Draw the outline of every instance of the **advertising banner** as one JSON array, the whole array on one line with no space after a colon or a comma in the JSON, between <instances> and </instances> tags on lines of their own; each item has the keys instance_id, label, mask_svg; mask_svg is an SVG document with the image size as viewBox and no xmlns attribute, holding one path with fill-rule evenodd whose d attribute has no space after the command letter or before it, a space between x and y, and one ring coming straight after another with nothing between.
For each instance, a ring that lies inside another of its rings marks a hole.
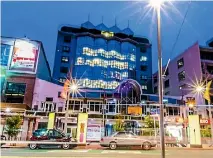
<instances>
[{"instance_id":1,"label":"advertising banner","mask_svg":"<svg viewBox=\"0 0 213 158\"><path fill-rule=\"evenodd\" d=\"M37 42L32 41L20 40L16 40L14 46L9 69L11 70L18 71L22 72L35 73L38 59L39 46Z\"/></svg>"},{"instance_id":2,"label":"advertising banner","mask_svg":"<svg viewBox=\"0 0 213 158\"><path fill-rule=\"evenodd\" d=\"M102 132L101 125L95 124L91 124L87 126L87 141L100 141L101 140Z\"/></svg>"},{"instance_id":3,"label":"advertising banner","mask_svg":"<svg viewBox=\"0 0 213 158\"><path fill-rule=\"evenodd\" d=\"M142 113L142 107L138 106L129 106L128 109L128 114L135 115L141 115Z\"/></svg>"},{"instance_id":4,"label":"advertising banner","mask_svg":"<svg viewBox=\"0 0 213 158\"><path fill-rule=\"evenodd\" d=\"M200 126L199 119L199 115L189 115L188 117L189 129L190 145L201 145L201 139Z\"/></svg>"},{"instance_id":5,"label":"advertising banner","mask_svg":"<svg viewBox=\"0 0 213 158\"><path fill-rule=\"evenodd\" d=\"M55 120L55 113L49 113L48 121L48 125L47 129L53 129L54 128Z\"/></svg>"},{"instance_id":6,"label":"advertising banner","mask_svg":"<svg viewBox=\"0 0 213 158\"><path fill-rule=\"evenodd\" d=\"M86 136L87 130L88 114L86 113L79 113L78 116L77 132L77 141L80 143L86 143Z\"/></svg>"}]
</instances>

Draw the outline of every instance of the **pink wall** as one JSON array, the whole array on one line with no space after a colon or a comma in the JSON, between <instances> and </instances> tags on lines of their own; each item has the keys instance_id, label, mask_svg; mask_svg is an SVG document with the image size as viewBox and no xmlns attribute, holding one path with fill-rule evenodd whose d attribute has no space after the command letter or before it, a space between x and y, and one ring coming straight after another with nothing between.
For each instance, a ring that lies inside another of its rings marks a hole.
<instances>
[{"instance_id":1,"label":"pink wall","mask_svg":"<svg viewBox=\"0 0 213 158\"><path fill-rule=\"evenodd\" d=\"M53 102L56 103L56 109L58 109L58 107L63 107L65 103L65 100L58 97L58 92L61 92L63 88L63 87L47 81L36 78L35 85L34 89L33 98L32 106L37 105L38 105L38 109L42 108L41 107L41 102L42 102L46 101L46 97L53 97Z\"/></svg>"}]
</instances>

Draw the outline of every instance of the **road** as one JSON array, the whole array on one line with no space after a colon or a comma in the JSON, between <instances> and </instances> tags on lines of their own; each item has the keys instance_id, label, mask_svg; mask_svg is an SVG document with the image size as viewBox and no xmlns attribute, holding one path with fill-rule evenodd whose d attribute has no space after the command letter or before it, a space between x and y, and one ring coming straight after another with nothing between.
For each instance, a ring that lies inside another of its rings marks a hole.
<instances>
[{"instance_id":1,"label":"road","mask_svg":"<svg viewBox=\"0 0 213 158\"><path fill-rule=\"evenodd\" d=\"M66 157L73 158L83 157L88 158L115 158L113 157L120 158L133 158L131 157L138 158L160 158L160 150L152 150L148 151L138 150L102 150L82 149L70 150L56 149L58 150L44 149L32 150L25 148L2 148L1 151L1 157L4 158L20 158L29 157L33 158L37 157L44 158L48 157L57 158L68 158ZM192 150L180 149L176 150L172 149L166 151L166 158L213 158L213 150L203 150L197 149L199 150Z\"/></svg>"}]
</instances>

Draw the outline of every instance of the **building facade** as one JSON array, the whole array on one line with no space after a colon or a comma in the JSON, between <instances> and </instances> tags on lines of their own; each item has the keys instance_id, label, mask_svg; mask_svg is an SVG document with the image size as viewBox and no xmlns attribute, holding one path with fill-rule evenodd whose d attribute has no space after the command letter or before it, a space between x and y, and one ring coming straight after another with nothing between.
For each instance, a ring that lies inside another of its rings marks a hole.
<instances>
[{"instance_id":1,"label":"building facade","mask_svg":"<svg viewBox=\"0 0 213 158\"><path fill-rule=\"evenodd\" d=\"M181 54L175 58L176 59L171 60L165 73L164 80L164 95L183 96L184 100L187 97L195 97L196 99L197 104L204 105L205 103L202 95L196 95L195 92L195 87L203 83L205 84L209 81L213 79L213 47L211 47L211 43L210 41L208 46L200 46L197 42L191 46ZM153 74L153 89L154 93L158 93L158 77L157 72ZM165 70L165 67L162 69Z\"/></svg>"},{"instance_id":2,"label":"building facade","mask_svg":"<svg viewBox=\"0 0 213 158\"><path fill-rule=\"evenodd\" d=\"M144 93L152 93L152 83L150 79L152 72L152 62L151 45L148 39L134 36L133 31L129 27L122 30L116 25L110 28L107 27L102 23L96 26L94 26L91 22L87 21L79 27L69 26L61 26L58 31L57 43L53 73L53 80L58 84L62 84L71 72L72 77L77 79L77 83L83 88L89 90L93 90L112 91L118 87L119 83L126 79L133 79L140 83ZM100 96L100 94L95 93L86 93L87 97L91 97L96 98Z\"/></svg>"},{"instance_id":3,"label":"building facade","mask_svg":"<svg viewBox=\"0 0 213 158\"><path fill-rule=\"evenodd\" d=\"M42 43L40 41L36 41L25 38L20 39L16 38L5 37L1 37L1 73L1 89L1 98L2 104L2 108L17 108L16 105L25 105L22 107L29 109L32 107L33 94L35 83L36 77L47 81L51 81L51 74L50 69L44 50Z\"/></svg>"}]
</instances>

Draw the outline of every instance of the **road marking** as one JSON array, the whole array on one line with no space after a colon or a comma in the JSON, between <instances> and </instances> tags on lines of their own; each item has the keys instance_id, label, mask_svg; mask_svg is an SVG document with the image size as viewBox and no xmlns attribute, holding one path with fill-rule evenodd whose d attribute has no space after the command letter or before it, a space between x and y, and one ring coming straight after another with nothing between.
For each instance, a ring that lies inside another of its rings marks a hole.
<instances>
[{"instance_id":1,"label":"road marking","mask_svg":"<svg viewBox=\"0 0 213 158\"><path fill-rule=\"evenodd\" d=\"M85 153L90 151L90 149L86 150L84 150L78 149L80 150L63 150L63 152L74 152L79 153L77 152L81 153L83 153L81 152ZM58 152L62 150L49 150L51 151L47 151L50 152Z\"/></svg>"}]
</instances>

